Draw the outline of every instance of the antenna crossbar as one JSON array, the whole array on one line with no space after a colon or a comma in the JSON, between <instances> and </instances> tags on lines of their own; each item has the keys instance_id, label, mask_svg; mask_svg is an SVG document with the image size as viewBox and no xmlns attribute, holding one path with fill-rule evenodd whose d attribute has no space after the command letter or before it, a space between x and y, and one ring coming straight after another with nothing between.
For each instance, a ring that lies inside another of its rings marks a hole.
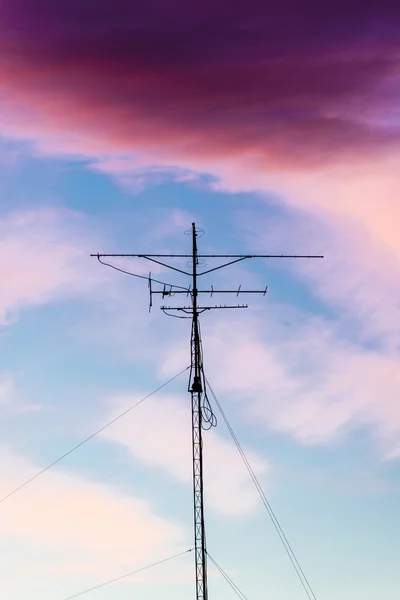
<instances>
[{"instance_id":1,"label":"antenna crossbar","mask_svg":"<svg viewBox=\"0 0 400 600\"><path fill-rule=\"evenodd\" d=\"M240 305L224 305L202 306L198 306L196 311L201 311L217 309L248 308L248 304L242 304ZM161 306L160 309L164 311L166 310L171 311L171 310L176 311L188 312L193 313L193 307L191 306L174 307L166 306Z\"/></svg>"},{"instance_id":2,"label":"antenna crossbar","mask_svg":"<svg viewBox=\"0 0 400 600\"><path fill-rule=\"evenodd\" d=\"M295 255L273 254L198 254L197 259L206 258L225 258L223 259L232 258L250 259L255 258L277 258L281 259L285 258L294 259L323 259L324 255ZM106 254L97 253L89 255L92 257L98 257L102 258L107 257L113 257L117 258L119 257L154 258L187 258L191 259L193 258L192 254L132 254L128 253L116 254Z\"/></svg>"},{"instance_id":3,"label":"antenna crossbar","mask_svg":"<svg viewBox=\"0 0 400 600\"><path fill-rule=\"evenodd\" d=\"M208 294L212 296L214 294L234 294L237 296L241 294L260 294L265 296L267 292L267 287L261 290L242 290L241 288L228 290L213 289L211 286L211 289L197 290L197 294ZM190 295L191 291L190 289L186 290L166 290L162 290L152 291L152 294L159 294L163 296L174 296L177 294L185 294L186 296Z\"/></svg>"}]
</instances>

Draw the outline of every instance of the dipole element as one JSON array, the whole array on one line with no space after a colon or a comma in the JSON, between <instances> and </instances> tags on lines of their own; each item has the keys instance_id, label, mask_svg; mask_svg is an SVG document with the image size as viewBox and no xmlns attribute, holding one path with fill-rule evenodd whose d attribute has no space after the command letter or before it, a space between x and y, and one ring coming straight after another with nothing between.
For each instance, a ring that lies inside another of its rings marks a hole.
<instances>
[{"instance_id":1,"label":"dipole element","mask_svg":"<svg viewBox=\"0 0 400 600\"><path fill-rule=\"evenodd\" d=\"M265 296L268 287L260 290L242 290L241 286L235 289L228 290L214 289L213 286L203 289L198 289L198 277L208 274L220 269L248 259L260 258L273 259L302 258L300 259L323 258L319 255L267 255L245 254L226 255L220 254L198 254L197 245L198 231L193 222L191 231L192 241L192 254L93 254L101 263L124 273L148 280L150 295L149 309L151 309L153 295L161 295L162 298L185 294L192 302L186 306L160 306L161 310L168 315L173 311L178 311L192 319L191 340L191 366L188 390L191 395L192 434L193 482L194 524L195 546L196 600L208 600L205 526L204 511L203 456L203 431L215 425L216 421L208 401L203 367L202 346L200 330L199 315L208 310L232 308L247 308L246 304L230 305L213 305L199 306L198 300L200 294L214 295L224 293L239 295L244 294L260 294ZM152 278L150 274L148 278L124 270L104 261L105 257L112 258L123 257L142 258L189 277L191 281L190 287L166 283ZM190 258L193 266L190 272L164 262L165 258L174 259ZM215 267L199 271L199 259L229 259L228 261Z\"/></svg>"}]
</instances>

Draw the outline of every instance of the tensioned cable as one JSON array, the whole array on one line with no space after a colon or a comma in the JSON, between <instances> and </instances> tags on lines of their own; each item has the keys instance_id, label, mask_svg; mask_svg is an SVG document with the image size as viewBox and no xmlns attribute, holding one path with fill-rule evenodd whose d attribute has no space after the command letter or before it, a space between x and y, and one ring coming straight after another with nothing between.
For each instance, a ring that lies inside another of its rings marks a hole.
<instances>
[{"instance_id":1,"label":"tensioned cable","mask_svg":"<svg viewBox=\"0 0 400 600\"><path fill-rule=\"evenodd\" d=\"M317 600L316 596L297 558L273 510L249 462L216 396L207 378L204 376L216 404L226 425L247 469L261 499L268 513L296 573L299 580L309 599L310 600Z\"/></svg>"},{"instance_id":2,"label":"tensioned cable","mask_svg":"<svg viewBox=\"0 0 400 600\"><path fill-rule=\"evenodd\" d=\"M58 463L88 442L131 411L179 377L191 367L187 367L179 373L164 383L156 389L117 416L79 443L73 447L54 461L8 493L5 497L0 498L0 504L25 487Z\"/></svg>"},{"instance_id":3,"label":"tensioned cable","mask_svg":"<svg viewBox=\"0 0 400 600\"><path fill-rule=\"evenodd\" d=\"M125 270L115 266L102 260L97 256L98 261L103 265L111 268L122 273L138 278L144 279L148 281L151 280L151 281L170 288L174 288L187 291L189 294L190 290L189 288L173 284L169 284L153 278L148 276L139 275Z\"/></svg>"},{"instance_id":4,"label":"tensioned cable","mask_svg":"<svg viewBox=\"0 0 400 600\"><path fill-rule=\"evenodd\" d=\"M211 404L208 397L207 384L204 372L203 359L203 345L201 333L201 328L199 320L198 322L198 331L200 346L200 372L202 379L203 389L203 393L201 397L202 423L203 429L208 430L212 428L217 426L217 418L213 411Z\"/></svg>"},{"instance_id":5,"label":"tensioned cable","mask_svg":"<svg viewBox=\"0 0 400 600\"><path fill-rule=\"evenodd\" d=\"M207 555L208 557L223 577L233 590L238 597L242 600L247 600L246 596L244 594L232 580L222 568L216 561L209 553L207 550Z\"/></svg>"},{"instance_id":6,"label":"tensioned cable","mask_svg":"<svg viewBox=\"0 0 400 600\"><path fill-rule=\"evenodd\" d=\"M84 590L73 595L63 599L64 600L71 600L114 583L115 583L129 577L159 565L170 561L174 559L189 553L193 551L193 548L184 551L176 554L146 566L130 572L118 577L109 580L90 588Z\"/></svg>"}]
</instances>

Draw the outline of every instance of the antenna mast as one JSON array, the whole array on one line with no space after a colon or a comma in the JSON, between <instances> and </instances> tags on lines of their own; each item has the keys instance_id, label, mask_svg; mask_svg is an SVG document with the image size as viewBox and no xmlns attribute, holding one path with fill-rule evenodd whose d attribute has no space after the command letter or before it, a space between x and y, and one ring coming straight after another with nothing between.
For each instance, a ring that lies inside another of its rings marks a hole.
<instances>
[{"instance_id":1,"label":"antenna mast","mask_svg":"<svg viewBox=\"0 0 400 600\"><path fill-rule=\"evenodd\" d=\"M191 370L189 384L189 389L191 396L192 420L192 444L193 478L194 525L195 547L196 593L196 600L208 600L207 575L206 548L204 514L203 481L203 461L202 442L203 419L201 402L203 390L202 388L201 373L202 364L201 359L201 342L199 326L197 276L198 257L197 244L197 234L194 222L192 228L192 323L191 346Z\"/></svg>"},{"instance_id":2,"label":"antenna mast","mask_svg":"<svg viewBox=\"0 0 400 600\"><path fill-rule=\"evenodd\" d=\"M214 290L213 286L208 289L198 289L198 277L244 260L256 258L324 258L320 255L244 255L198 254L197 239L203 232L192 223L192 228L188 232L192 237L192 254L91 254L92 258L96 256L100 263L113 267L110 263L105 263L101 258L117 258L128 257L145 259L185 275L191 278L191 284L189 288L159 282L151 278L151 273L148 278L150 299L149 310L151 310L153 295L159 295L163 298L183 294L191 298L191 305L178 307L160 306L161 310L168 315L173 311L180 311L192 319L191 338L191 363L188 390L191 395L192 433L193 491L196 589L196 600L208 600L207 571L207 559L204 512L203 457L203 430L216 426L216 419L208 402L203 369L202 350L199 315L205 311L217 309L247 308L247 304L199 306L198 301L200 294L234 294L259 294L266 295L267 287L261 290L242 290L240 285L236 290ZM229 261L216 267L199 272L200 259L229 259ZM167 259L190 259L191 273L163 262ZM159 288L153 289L154 284Z\"/></svg>"}]
</instances>

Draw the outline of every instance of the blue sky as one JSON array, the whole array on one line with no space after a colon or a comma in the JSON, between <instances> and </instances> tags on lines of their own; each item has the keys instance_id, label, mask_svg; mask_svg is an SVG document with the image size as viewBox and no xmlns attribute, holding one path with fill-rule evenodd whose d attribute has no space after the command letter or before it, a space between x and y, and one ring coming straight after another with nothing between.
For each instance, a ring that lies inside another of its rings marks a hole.
<instances>
[{"instance_id":1,"label":"blue sky","mask_svg":"<svg viewBox=\"0 0 400 600\"><path fill-rule=\"evenodd\" d=\"M99 252L188 252L191 240L183 234L194 222L206 231L199 248L208 253L325 254L324 261L249 261L204 277L204 285L268 287L267 297L250 297L247 311L215 311L202 317L206 373L237 434L319 600L398 600L399 576L398 562L400 470L400 291L399 2L350 0L254 2L176 2L112 0L0 1L0 433L0 538L2 590L7 600L63 600L86 589L192 547L190 404L186 372L103 431L102 426L189 366L189 322L165 317L156 305L149 315L147 282L103 267L89 254ZM299 600L306 597L221 419L217 428L204 435L208 551L252 599ZM87 598L194 598L194 558L191 554L88 594ZM15 493L9 493L99 429L94 438ZM232 594L224 580L210 567L210 598ZM146 277L150 266L139 261L114 262ZM181 275L152 267L152 276L183 284Z\"/></svg>"},{"instance_id":2,"label":"blue sky","mask_svg":"<svg viewBox=\"0 0 400 600\"><path fill-rule=\"evenodd\" d=\"M149 316L147 283L104 268L88 255L92 252L184 251L190 245L184 233L194 220L206 232L199 242L207 252L325 253L326 259L315 263L251 262L220 272L206 281L213 284L270 286L265 299L250 298L248 311L206 314L203 319L206 372L317 595L327 600L374 600L383 592L388 600L397 597L400 471L398 466L400 415L398 408L398 336L377 310L390 312L392 288L378 250L374 260L364 261L370 240L359 204L359 219L305 204L295 205L275 190L251 192L215 189L215 177L201 175L179 182L179 172L154 172L143 182L127 181L93 170L84 159L40 154L34 144L2 142L0 221L2 254L1 349L0 393L2 449L0 476L2 496L189 364L189 323L166 318L155 305ZM189 400L186 374L0 505L3 589L8 600L60 600L105 580L192 547ZM216 431L205 434L208 550L250 598L300 599L305 596L221 419ZM193 558L189 555L142 575L88 594L88 598L158 597L185 598L194 593ZM211 569L210 596L233 594ZM149 265L127 261L126 267L147 275ZM374 241L385 256L389 244L382 238ZM181 283L181 276L162 272L162 277ZM381 292L370 291L377 273Z\"/></svg>"}]
</instances>

